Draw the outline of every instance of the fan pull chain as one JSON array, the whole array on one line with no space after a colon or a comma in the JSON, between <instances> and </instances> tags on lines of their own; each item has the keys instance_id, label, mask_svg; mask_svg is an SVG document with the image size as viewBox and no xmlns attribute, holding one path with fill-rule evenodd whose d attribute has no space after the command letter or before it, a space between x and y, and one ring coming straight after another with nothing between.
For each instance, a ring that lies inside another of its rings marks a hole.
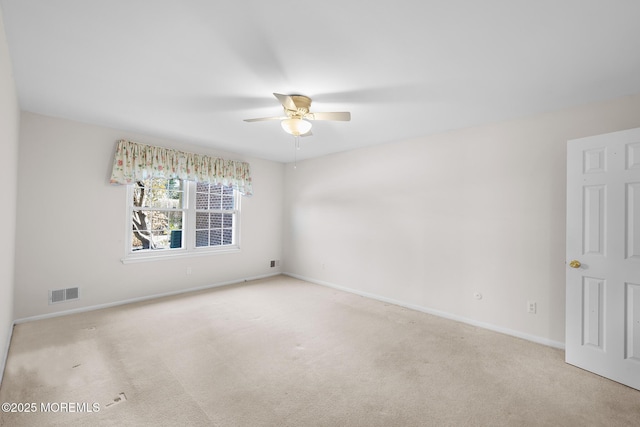
<instances>
[{"instance_id":1,"label":"fan pull chain","mask_svg":"<svg viewBox=\"0 0 640 427\"><path fill-rule=\"evenodd\" d=\"M295 136L294 137L295 142L294 147L294 169L297 169L297 152L300 148L299 140L299 136L297 135Z\"/></svg>"}]
</instances>

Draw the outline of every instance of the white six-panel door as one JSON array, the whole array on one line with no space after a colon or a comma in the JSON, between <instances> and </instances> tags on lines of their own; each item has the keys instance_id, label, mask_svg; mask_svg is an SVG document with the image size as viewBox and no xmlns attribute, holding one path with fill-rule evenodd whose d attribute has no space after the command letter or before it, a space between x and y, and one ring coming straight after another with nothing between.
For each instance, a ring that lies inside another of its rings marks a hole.
<instances>
[{"instance_id":1,"label":"white six-panel door","mask_svg":"<svg viewBox=\"0 0 640 427\"><path fill-rule=\"evenodd\" d=\"M567 211L566 331L566 362L640 390L640 128L568 141Z\"/></svg>"}]
</instances>

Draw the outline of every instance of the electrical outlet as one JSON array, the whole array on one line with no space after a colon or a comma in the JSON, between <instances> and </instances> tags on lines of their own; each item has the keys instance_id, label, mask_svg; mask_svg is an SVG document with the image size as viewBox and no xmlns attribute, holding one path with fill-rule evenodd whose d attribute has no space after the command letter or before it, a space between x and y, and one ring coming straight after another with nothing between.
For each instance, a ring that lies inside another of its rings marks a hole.
<instances>
[{"instance_id":1,"label":"electrical outlet","mask_svg":"<svg viewBox=\"0 0 640 427\"><path fill-rule=\"evenodd\" d=\"M271 260L270 263L270 267L273 268L276 266L276 262L275 260Z\"/></svg>"},{"instance_id":2,"label":"electrical outlet","mask_svg":"<svg viewBox=\"0 0 640 427\"><path fill-rule=\"evenodd\" d=\"M530 302L527 302L527 312L532 314L536 314L537 308L537 303L532 301L528 301Z\"/></svg>"}]
</instances>

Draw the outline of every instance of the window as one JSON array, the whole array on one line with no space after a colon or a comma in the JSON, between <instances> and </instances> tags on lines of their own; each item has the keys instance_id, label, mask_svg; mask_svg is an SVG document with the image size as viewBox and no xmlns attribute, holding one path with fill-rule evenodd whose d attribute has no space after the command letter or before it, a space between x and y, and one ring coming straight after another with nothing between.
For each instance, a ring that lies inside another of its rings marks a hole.
<instances>
[{"instance_id":1,"label":"window","mask_svg":"<svg viewBox=\"0 0 640 427\"><path fill-rule=\"evenodd\" d=\"M132 234L131 239L131 251L149 250L173 248L182 248L181 236L185 215L185 199L183 186L184 182L178 179L151 179L143 181L139 181L134 184L131 211Z\"/></svg>"},{"instance_id":2,"label":"window","mask_svg":"<svg viewBox=\"0 0 640 427\"><path fill-rule=\"evenodd\" d=\"M137 182L129 187L128 198L128 224L127 255L124 259L142 259L169 256L191 255L239 249L238 239L239 197L237 191L228 186L174 179L153 178Z\"/></svg>"},{"instance_id":3,"label":"window","mask_svg":"<svg viewBox=\"0 0 640 427\"><path fill-rule=\"evenodd\" d=\"M234 241L235 203L234 190L230 187L219 185L212 185L205 183L196 183L196 247L232 245Z\"/></svg>"}]
</instances>

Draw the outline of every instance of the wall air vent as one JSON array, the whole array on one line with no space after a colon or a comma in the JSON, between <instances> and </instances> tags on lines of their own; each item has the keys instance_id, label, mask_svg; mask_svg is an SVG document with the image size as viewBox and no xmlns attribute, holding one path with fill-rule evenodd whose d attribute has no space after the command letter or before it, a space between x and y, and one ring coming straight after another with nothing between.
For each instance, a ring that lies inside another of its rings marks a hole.
<instances>
[{"instance_id":1,"label":"wall air vent","mask_svg":"<svg viewBox=\"0 0 640 427\"><path fill-rule=\"evenodd\" d=\"M61 303L66 301L78 299L79 297L79 290L78 286L73 288L61 289L57 290L53 290L49 291L49 304Z\"/></svg>"}]
</instances>

